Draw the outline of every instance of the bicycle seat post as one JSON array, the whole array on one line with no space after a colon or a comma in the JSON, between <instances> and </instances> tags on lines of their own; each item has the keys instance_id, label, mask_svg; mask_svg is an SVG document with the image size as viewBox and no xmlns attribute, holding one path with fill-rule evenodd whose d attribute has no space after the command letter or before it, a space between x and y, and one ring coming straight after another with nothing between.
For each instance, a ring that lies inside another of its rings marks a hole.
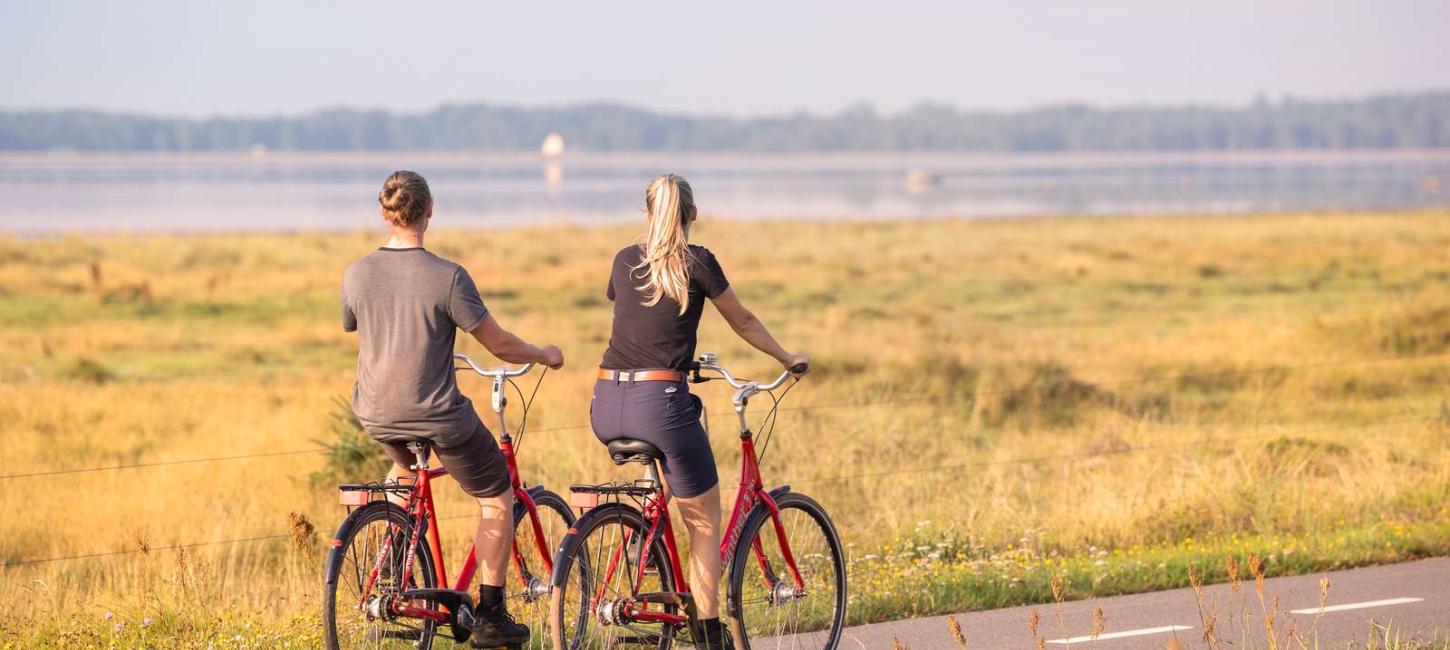
<instances>
[{"instance_id":1,"label":"bicycle seat post","mask_svg":"<svg viewBox=\"0 0 1450 650\"><path fill-rule=\"evenodd\" d=\"M420 442L413 441L406 443L407 448L415 455L416 463L413 469L416 471L428 471L427 460L425 453L426 446Z\"/></svg>"},{"instance_id":2,"label":"bicycle seat post","mask_svg":"<svg viewBox=\"0 0 1450 650\"><path fill-rule=\"evenodd\" d=\"M657 487L663 484L662 483L658 471L658 463L652 460L646 465L645 472L645 480L653 486Z\"/></svg>"}]
</instances>

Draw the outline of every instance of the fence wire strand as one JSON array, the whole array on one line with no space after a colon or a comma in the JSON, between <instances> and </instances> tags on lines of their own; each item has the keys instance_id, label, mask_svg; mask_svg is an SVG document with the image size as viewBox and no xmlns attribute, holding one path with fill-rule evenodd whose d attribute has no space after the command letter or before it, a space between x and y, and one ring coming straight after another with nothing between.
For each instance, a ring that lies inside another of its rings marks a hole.
<instances>
[{"instance_id":1,"label":"fence wire strand","mask_svg":"<svg viewBox=\"0 0 1450 650\"><path fill-rule=\"evenodd\" d=\"M1176 382L1191 379L1205 379L1335 367L1343 367L1383 363L1416 361L1446 356L1444 352L1419 355L1380 357L1342 361L1319 362L1291 365L1274 365L1248 369L1199 373L1183 373L1154 377L1105 381L1094 384L1098 386L1120 386ZM793 407L781 407L779 411L802 412L850 408L858 408L912 402L963 401L1042 390L1074 379L1063 378L1011 388L969 392L960 394L908 395L875 400L815 404ZM343 448L326 446L286 451L136 463L106 466L49 470L1 475L0 480L31 478L213 462L220 462L332 452ZM529 430L534 433L554 432L589 428L590 424L578 424ZM719 413L708 417L731 417L732 413Z\"/></svg>"},{"instance_id":2,"label":"fence wire strand","mask_svg":"<svg viewBox=\"0 0 1450 650\"><path fill-rule=\"evenodd\" d=\"M1330 425L1298 428L1268 432L1135 447L1127 449L1006 459L903 469L841 476L810 478L788 482L795 484L839 482L886 476L933 473L979 467L1050 462L1071 463L1103 457L1148 451L1181 448L1224 442L1271 438L1291 434L1329 431L1348 432L1360 432L1386 429L1397 426L1442 421L1442 416L1409 418L1355 427L1347 427ZM291 533L191 543L136 549L13 561L0 564L0 569L68 561L140 554L177 549L270 541L291 538ZM439 517L439 522L473 518L476 514L465 514Z\"/></svg>"},{"instance_id":3,"label":"fence wire strand","mask_svg":"<svg viewBox=\"0 0 1450 650\"><path fill-rule=\"evenodd\" d=\"M1267 439L1294 434L1330 431L1370 431L1412 424L1429 423L1441 419L1438 417L1420 417L1390 421L1358 427L1344 427L1332 425L1288 429L1245 435L1197 439L1190 441L1137 446L1124 449L1113 449L1101 451L982 461L956 464L902 469L842 476L810 478L790 482L794 484L839 482L894 475L930 473L1001 465L1032 464L1054 461L1072 462L1096 458L1160 450L1185 448L1227 442Z\"/></svg>"},{"instance_id":4,"label":"fence wire strand","mask_svg":"<svg viewBox=\"0 0 1450 650\"><path fill-rule=\"evenodd\" d=\"M210 546L250 543L291 538L291 533L234 539L187 543L156 547L149 547L144 550L140 548L66 556L33 559L5 562L0 568L8 568L29 565L137 554L148 554L154 552Z\"/></svg>"}]
</instances>

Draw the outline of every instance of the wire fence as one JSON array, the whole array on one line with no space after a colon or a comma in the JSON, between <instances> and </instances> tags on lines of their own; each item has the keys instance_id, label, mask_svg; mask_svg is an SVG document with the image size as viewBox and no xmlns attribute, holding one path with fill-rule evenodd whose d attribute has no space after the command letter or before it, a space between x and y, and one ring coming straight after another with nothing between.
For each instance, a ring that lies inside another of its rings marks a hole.
<instances>
[{"instance_id":1,"label":"wire fence","mask_svg":"<svg viewBox=\"0 0 1450 650\"><path fill-rule=\"evenodd\" d=\"M1422 360L1448 356L1444 352L1418 355L1385 356L1339 361L1315 362L1291 365L1272 365L1237 370L1174 374L1150 377L1102 381L1094 385L1115 387L1223 378L1336 367L1346 367ZM996 397L1044 390L1076 380L1070 378L1058 378L1017 387L950 394L903 395L881 399L815 404L780 408L781 412L805 412L919 402L944 402L975 401L984 397ZM0 480L32 478L215 462L221 462L333 452L341 448L334 446L321 446L294 450L134 463L92 467L46 470L0 475ZM529 429L529 433L539 433L586 429L591 425L581 424ZM708 417L730 417L731 413L717 413Z\"/></svg>"},{"instance_id":2,"label":"wire fence","mask_svg":"<svg viewBox=\"0 0 1450 650\"><path fill-rule=\"evenodd\" d=\"M1441 418L1437 416L1401 419L1358 427L1321 426L1285 429L1255 434L1199 439L1190 441L1136 446L1098 451L981 461L864 473L849 475L803 479L791 482L797 484L840 482L906 474L934 473L992 466L1052 462L1070 463L1097 458L1171 449L1178 449L1222 443L1272 439L1288 435L1326 431L1349 432L1365 432L1407 425L1435 422Z\"/></svg>"},{"instance_id":3,"label":"wire fence","mask_svg":"<svg viewBox=\"0 0 1450 650\"><path fill-rule=\"evenodd\" d=\"M49 563L127 555L148 554L152 552L185 549L201 547L249 543L285 539L293 536L289 533L242 538L178 544L155 547L138 548L66 556L10 561L3 564L0 568L6 568Z\"/></svg>"},{"instance_id":4,"label":"wire fence","mask_svg":"<svg viewBox=\"0 0 1450 650\"><path fill-rule=\"evenodd\" d=\"M1443 421L1444 415L1408 418L1356 427L1330 426L1301 427L1260 433L1140 446L1099 451L1014 458L912 468L827 477L808 478L789 482L795 484L842 482L889 476L934 473L992 466L1036 464L1047 462L1070 464L1104 457L1170 449L1178 449L1209 444L1272 438L1293 434L1333 431L1345 433L1374 431L1400 426ZM294 538L293 532L242 538L190 543L74 555L9 561L0 565L0 570L23 566L128 555L143 555L151 552L213 546L266 542ZM440 517L439 522L472 518L473 514Z\"/></svg>"},{"instance_id":5,"label":"wire fence","mask_svg":"<svg viewBox=\"0 0 1450 650\"><path fill-rule=\"evenodd\" d=\"M805 478L792 482L799 484L845 482L889 476L936 473L995 466L1036 464L1053 462L1068 464L1104 457L1273 437L1318 431L1368 431L1403 425L1431 422L1445 418L1443 413L1439 416L1408 418L1358 427L1316 426L1224 437L1200 438L1187 441L1072 453L980 461L880 471L837 476ZM1097 382L1097 386L1120 386L1189 381L1326 368L1415 361L1447 356L1443 353L1433 353L1256 367L1236 370L1176 374ZM882 399L816 404L781 408L782 411L807 412L817 410L860 408L911 402L974 401L984 397L1045 390L1074 379L1060 378L1017 387L952 394L901 395ZM0 480L125 470L132 469L289 456L335 451L338 447L322 446L306 449L136 463L109 466L63 469L0 475ZM231 539L174 544L165 546L128 549L54 557L11 560L0 565L4 569L33 565L143 554L150 552L276 541L295 537L291 532ZM536 428L530 432L564 431L588 428L589 424ZM454 520L475 516L470 514L444 517L439 520ZM716 417L730 417L731 413L721 413Z\"/></svg>"},{"instance_id":6,"label":"wire fence","mask_svg":"<svg viewBox=\"0 0 1450 650\"><path fill-rule=\"evenodd\" d=\"M296 539L296 535L290 532L277 534L231 539L168 545L156 547L148 546L143 548L138 544L136 548L113 551L54 557L20 560L0 564L0 568L5 568L79 560L131 555L148 555L152 552L249 543L256 543L289 539ZM437 518L439 522L471 518L475 515L455 515Z\"/></svg>"}]
</instances>

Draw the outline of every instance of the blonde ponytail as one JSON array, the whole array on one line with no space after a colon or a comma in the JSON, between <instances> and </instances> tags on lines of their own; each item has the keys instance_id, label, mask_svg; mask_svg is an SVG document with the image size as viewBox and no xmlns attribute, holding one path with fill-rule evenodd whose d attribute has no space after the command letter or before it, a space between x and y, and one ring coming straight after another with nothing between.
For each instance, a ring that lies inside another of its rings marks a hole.
<instances>
[{"instance_id":1,"label":"blonde ponytail","mask_svg":"<svg viewBox=\"0 0 1450 650\"><path fill-rule=\"evenodd\" d=\"M692 260L688 245L688 233L696 211L691 187L685 179L672 173L656 177L649 185L646 192L646 207L648 215L648 230L642 244L641 262L634 269L646 269L646 273L640 277L646 281L638 288L646 294L645 306L656 306L666 295L678 303L681 316L687 311L689 296L689 264Z\"/></svg>"}]
</instances>

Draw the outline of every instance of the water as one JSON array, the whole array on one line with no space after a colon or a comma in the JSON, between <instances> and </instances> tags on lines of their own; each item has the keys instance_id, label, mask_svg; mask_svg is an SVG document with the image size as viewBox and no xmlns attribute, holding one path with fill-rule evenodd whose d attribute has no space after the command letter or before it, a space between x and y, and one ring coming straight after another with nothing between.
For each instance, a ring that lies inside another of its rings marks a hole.
<instances>
[{"instance_id":1,"label":"water","mask_svg":"<svg viewBox=\"0 0 1450 650\"><path fill-rule=\"evenodd\" d=\"M528 154L469 155L419 154L220 154L214 155L0 154L0 231L21 234L100 231L246 231L351 230L377 226L376 188L393 168L411 168L428 176L436 197L436 227L494 227L541 223L605 224L641 218L644 186L657 172L674 171L691 179L703 215L759 219L903 219L929 217L1002 217L1036 215L1169 214L1450 209L1450 151L1417 152L1193 154L838 154L761 155L757 154L574 154L551 162Z\"/></svg>"}]
</instances>

